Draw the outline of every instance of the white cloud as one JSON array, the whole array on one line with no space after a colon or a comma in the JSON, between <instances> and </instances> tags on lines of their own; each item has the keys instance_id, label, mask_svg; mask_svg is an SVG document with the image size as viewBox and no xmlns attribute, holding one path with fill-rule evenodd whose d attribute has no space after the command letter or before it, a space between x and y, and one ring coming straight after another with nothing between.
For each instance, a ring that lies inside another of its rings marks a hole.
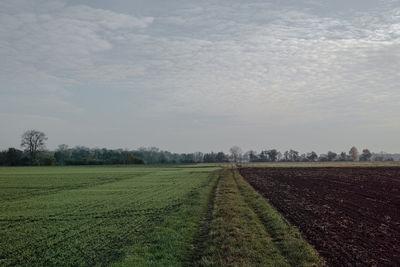
<instances>
[{"instance_id":1,"label":"white cloud","mask_svg":"<svg viewBox=\"0 0 400 267\"><path fill-rule=\"evenodd\" d=\"M96 54L112 49L112 42L118 34L114 31L142 29L150 25L154 19L150 17L136 17L84 6L67 6L62 2L41 1L32 6L32 1L2 1L0 8L0 56L2 60L0 64L0 92L8 96L0 99L3 109L7 107L34 108L30 110L43 110L45 106L51 111L56 105L58 111L73 112L83 110L72 103L68 103L65 97L69 95L67 88L87 82L103 80L105 83L110 80L118 80L130 74L143 72L143 68L139 66L122 65L114 62L106 66L102 65L98 66Z\"/></svg>"},{"instance_id":2,"label":"white cloud","mask_svg":"<svg viewBox=\"0 0 400 267\"><path fill-rule=\"evenodd\" d=\"M153 21L153 17L146 17L140 18L124 14L112 12L107 10L97 9L86 6L82 6L78 5L78 6L67 7L62 9L58 15L60 17L70 20L75 20L81 22L87 22L92 24L100 29L103 28L110 30L114 30L132 28L144 28L149 26Z\"/></svg>"},{"instance_id":3,"label":"white cloud","mask_svg":"<svg viewBox=\"0 0 400 267\"><path fill-rule=\"evenodd\" d=\"M400 99L398 67L400 63L400 8L396 2L384 1L378 6L368 2L368 8L354 10L357 4L330 4L335 11L324 10L324 5L317 5L315 1L283 1L279 4L273 2L255 1L187 2L169 13L155 17L148 13L140 16L81 5L70 5L61 1L19 1L3 1L0 5L0 82L1 104L8 109L23 107L44 111L43 105L52 110L56 104L60 110L85 113L84 103L72 100L70 88L91 88L96 100L96 87L108 88L110 95L134 92L132 102L140 104L140 109L132 106L132 112L145 118L161 116L172 122L174 116L188 121L186 114L201 122L194 127L214 127L211 118L228 127L265 124L278 127L332 121L351 120L355 123L365 123L363 118L370 118L370 125L378 125L399 131L397 117L389 115L400 111L396 104ZM374 113L375 106L386 106L389 112ZM350 5L353 10L339 9ZM202 121L200 114L208 118ZM29 102L38 103L31 107Z\"/></svg>"}]
</instances>

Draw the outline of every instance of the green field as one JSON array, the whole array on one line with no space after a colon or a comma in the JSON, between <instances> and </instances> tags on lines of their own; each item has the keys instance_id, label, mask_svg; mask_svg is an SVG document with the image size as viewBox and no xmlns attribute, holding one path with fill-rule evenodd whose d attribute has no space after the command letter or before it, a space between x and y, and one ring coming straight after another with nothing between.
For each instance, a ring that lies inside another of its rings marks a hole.
<instances>
[{"instance_id":1,"label":"green field","mask_svg":"<svg viewBox=\"0 0 400 267\"><path fill-rule=\"evenodd\" d=\"M322 263L316 252L301 238L300 234L249 185L242 178L233 166L204 165L120 167L36 167L0 168L0 266L7 266L147 266L314 266Z\"/></svg>"},{"instance_id":2,"label":"green field","mask_svg":"<svg viewBox=\"0 0 400 267\"><path fill-rule=\"evenodd\" d=\"M202 216L206 209L209 193L217 178L217 167L179 167L54 167L0 168L0 265L38 265L42 266L57 265L107 265L111 264L136 266L141 265L168 265L175 266L185 262L191 253L188 249L196 234Z\"/></svg>"}]
</instances>

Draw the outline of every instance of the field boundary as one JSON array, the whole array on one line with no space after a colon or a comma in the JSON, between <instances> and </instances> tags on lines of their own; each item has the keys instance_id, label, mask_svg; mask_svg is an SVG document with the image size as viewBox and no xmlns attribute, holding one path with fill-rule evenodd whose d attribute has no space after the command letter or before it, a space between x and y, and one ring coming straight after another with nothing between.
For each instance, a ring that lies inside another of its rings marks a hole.
<instances>
[{"instance_id":1,"label":"field boundary","mask_svg":"<svg viewBox=\"0 0 400 267\"><path fill-rule=\"evenodd\" d=\"M202 236L203 241L199 247L205 249L201 252L199 251L191 265L196 266L322 266L323 262L314 249L302 239L300 233L295 229L261 196L242 178L233 165L222 170L216 186L211 209L212 213L212 218L208 218L203 227L207 228L208 236Z\"/></svg>"},{"instance_id":2,"label":"field boundary","mask_svg":"<svg viewBox=\"0 0 400 267\"><path fill-rule=\"evenodd\" d=\"M276 209L249 184L245 181L236 168L232 170L234 179L243 197L256 214L268 233L269 233L275 246L289 263L291 266L308 266L313 265L321 266L325 264L323 259L318 254L316 250L309 244L305 240L301 235L300 231L296 227L292 226L288 220L281 214Z\"/></svg>"}]
</instances>

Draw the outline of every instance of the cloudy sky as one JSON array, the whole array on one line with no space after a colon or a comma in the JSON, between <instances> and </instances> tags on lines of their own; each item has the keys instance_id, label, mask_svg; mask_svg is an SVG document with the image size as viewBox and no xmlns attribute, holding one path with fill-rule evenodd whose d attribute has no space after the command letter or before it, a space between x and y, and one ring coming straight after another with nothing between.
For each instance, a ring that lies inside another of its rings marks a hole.
<instances>
[{"instance_id":1,"label":"cloudy sky","mask_svg":"<svg viewBox=\"0 0 400 267\"><path fill-rule=\"evenodd\" d=\"M227 150L233 145L240 145L244 150L274 148L282 150L293 148L304 152L314 150L320 153L328 151L348 151L352 145L377 151L400 152L400 0L122 0L0 0L0 149L19 145L21 133L28 129L37 129L47 133L49 149L61 144L130 149L142 146L155 146L176 152L211 151Z\"/></svg>"}]
</instances>

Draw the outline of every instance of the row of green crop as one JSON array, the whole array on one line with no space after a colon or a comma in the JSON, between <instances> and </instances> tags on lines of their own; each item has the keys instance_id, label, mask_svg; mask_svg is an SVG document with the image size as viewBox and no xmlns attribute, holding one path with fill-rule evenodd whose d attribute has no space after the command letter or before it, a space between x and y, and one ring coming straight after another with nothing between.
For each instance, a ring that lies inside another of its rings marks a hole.
<instances>
[{"instance_id":1,"label":"row of green crop","mask_svg":"<svg viewBox=\"0 0 400 267\"><path fill-rule=\"evenodd\" d=\"M200 218L212 181L216 179L212 174L215 168L145 168L65 167L63 168L30 168L0 169L0 211L0 265L10 266L22 265L57 266L72 265L76 266L97 265L108 265L119 261L121 265L139 264L149 265L161 262L171 265L182 261L185 255L184 250L188 248L199 226Z\"/></svg>"}]
</instances>

